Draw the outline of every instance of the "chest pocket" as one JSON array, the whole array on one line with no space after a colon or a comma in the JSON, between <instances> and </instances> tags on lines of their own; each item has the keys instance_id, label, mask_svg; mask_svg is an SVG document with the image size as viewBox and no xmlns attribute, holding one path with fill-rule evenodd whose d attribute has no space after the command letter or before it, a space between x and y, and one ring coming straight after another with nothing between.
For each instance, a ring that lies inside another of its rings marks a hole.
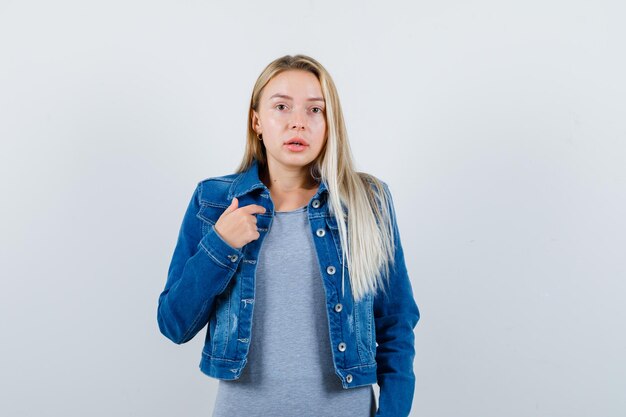
<instances>
[{"instance_id":1,"label":"chest pocket","mask_svg":"<svg viewBox=\"0 0 626 417\"><path fill-rule=\"evenodd\" d=\"M342 259L342 252L340 236L339 232L338 225L334 216L330 215L326 219L327 226L331 233L332 237L338 256L340 263Z\"/></svg>"},{"instance_id":2,"label":"chest pocket","mask_svg":"<svg viewBox=\"0 0 626 417\"><path fill-rule=\"evenodd\" d=\"M219 206L205 202L201 202L200 209L196 215L202 222L202 233L204 236L217 221L227 207Z\"/></svg>"}]
</instances>

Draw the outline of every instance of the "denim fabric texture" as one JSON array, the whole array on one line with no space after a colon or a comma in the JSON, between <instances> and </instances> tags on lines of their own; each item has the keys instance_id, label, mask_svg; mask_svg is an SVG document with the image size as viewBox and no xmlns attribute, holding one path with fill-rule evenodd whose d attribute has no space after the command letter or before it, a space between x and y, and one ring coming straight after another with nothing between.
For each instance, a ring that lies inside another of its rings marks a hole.
<instances>
[{"instance_id":1,"label":"denim fabric texture","mask_svg":"<svg viewBox=\"0 0 626 417\"><path fill-rule=\"evenodd\" d=\"M158 299L157 320L161 333L178 345L189 341L208 324L200 364L201 371L211 377L227 380L238 379L246 364L250 344L255 295L255 274L259 252L274 217L274 208L269 191L260 178L256 161L246 172L205 179L198 183L184 216L169 269L166 284ZM407 271L392 199L390 204L395 242L395 264L391 267L386 296L381 292L354 302L351 293L349 270L345 269L345 293L342 297L342 256L338 227L326 203L328 192L325 182L321 182L317 192L308 203L308 218L323 280L331 346L335 371L345 389L376 383L380 386L378 417L400 417L409 415L414 393L415 379L413 364L415 353L413 331L420 317ZM219 236L213 226L234 198L239 198L239 208L253 203L265 207L266 213L256 215L260 237L238 249L232 247ZM382 182L389 197L388 185ZM285 305L285 314L289 314L289 306Z\"/></svg>"}]
</instances>

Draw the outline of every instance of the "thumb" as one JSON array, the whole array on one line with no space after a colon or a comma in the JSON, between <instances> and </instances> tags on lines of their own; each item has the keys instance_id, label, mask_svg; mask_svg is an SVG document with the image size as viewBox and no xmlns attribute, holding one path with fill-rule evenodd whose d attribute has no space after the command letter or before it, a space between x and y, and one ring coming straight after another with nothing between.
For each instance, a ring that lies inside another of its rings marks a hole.
<instances>
[{"instance_id":1,"label":"thumb","mask_svg":"<svg viewBox=\"0 0 626 417\"><path fill-rule=\"evenodd\" d=\"M235 196L231 202L231 203L223 213L223 214L227 214L231 212L236 210L238 207L238 200Z\"/></svg>"}]
</instances>

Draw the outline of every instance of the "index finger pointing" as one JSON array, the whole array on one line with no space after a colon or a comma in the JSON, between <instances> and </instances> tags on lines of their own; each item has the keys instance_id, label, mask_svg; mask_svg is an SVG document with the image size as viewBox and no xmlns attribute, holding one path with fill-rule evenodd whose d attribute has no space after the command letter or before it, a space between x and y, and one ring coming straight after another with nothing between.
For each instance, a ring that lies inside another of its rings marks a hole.
<instances>
[{"instance_id":1,"label":"index finger pointing","mask_svg":"<svg viewBox=\"0 0 626 417\"><path fill-rule=\"evenodd\" d=\"M263 206L254 204L249 204L251 205L244 206L239 208L239 209L244 211L249 214L255 214L264 213L267 211L266 210Z\"/></svg>"}]
</instances>

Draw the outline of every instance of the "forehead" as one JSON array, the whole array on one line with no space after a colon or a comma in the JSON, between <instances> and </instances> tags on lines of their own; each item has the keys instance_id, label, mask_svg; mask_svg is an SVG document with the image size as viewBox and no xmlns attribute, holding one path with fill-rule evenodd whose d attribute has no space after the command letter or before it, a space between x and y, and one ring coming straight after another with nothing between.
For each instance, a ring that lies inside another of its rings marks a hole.
<instances>
[{"instance_id":1,"label":"forehead","mask_svg":"<svg viewBox=\"0 0 626 417\"><path fill-rule=\"evenodd\" d=\"M266 85L262 94L265 99L269 99L276 94L287 95L296 99L300 98L304 99L312 97L322 97L321 86L316 76L312 72L301 70L288 70L280 73L272 78Z\"/></svg>"}]
</instances>

